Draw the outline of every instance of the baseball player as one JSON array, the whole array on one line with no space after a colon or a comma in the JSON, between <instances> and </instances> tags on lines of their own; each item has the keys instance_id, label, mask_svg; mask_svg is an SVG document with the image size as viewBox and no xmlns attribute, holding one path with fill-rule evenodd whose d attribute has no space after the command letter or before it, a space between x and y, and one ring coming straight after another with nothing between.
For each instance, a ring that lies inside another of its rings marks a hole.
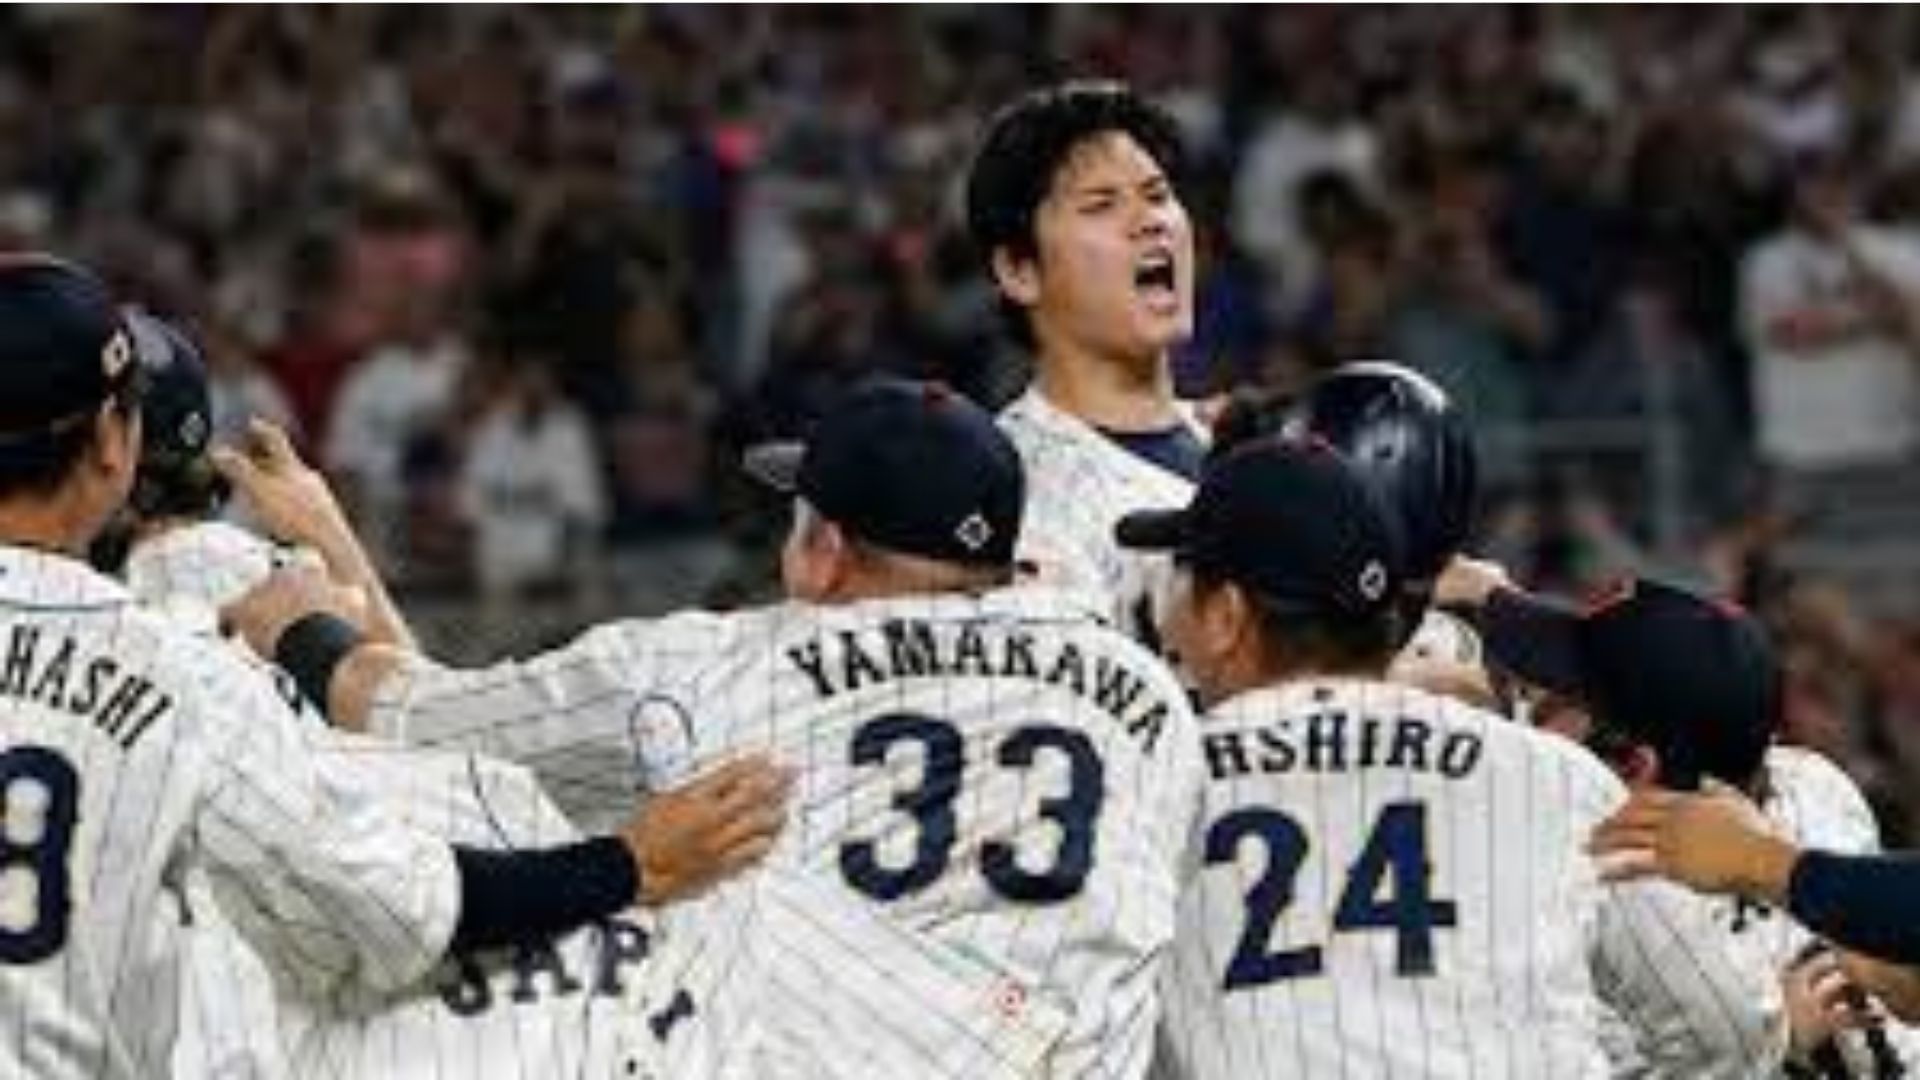
<instances>
[{"instance_id":1,"label":"baseball player","mask_svg":"<svg viewBox=\"0 0 1920 1080\"><path fill-rule=\"evenodd\" d=\"M1010 587L1024 492L1019 455L984 412L938 386L881 381L858 388L824 418L806 447L765 448L751 457L756 473L797 494L795 521L781 561L790 601L760 610L614 622L535 660L478 671L451 671L366 644L343 656L326 688L337 720L417 744L471 747L531 764L577 822L614 811L637 783L649 787L720 756L758 746L802 767L797 818L760 872L664 919L663 941L678 942L707 1036L676 1062L690 1074L829 1076L1139 1076L1146 1066L1157 1005L1154 968L1171 941L1178 855L1198 785L1197 741L1183 690L1155 658L1092 616L1082 599L1035 587ZM263 647L312 600L310 578L284 572L229 613ZM815 910L838 910L843 926L869 918L887 938L808 931ZM891 950L930 974L889 978Z\"/></svg>"},{"instance_id":2,"label":"baseball player","mask_svg":"<svg viewBox=\"0 0 1920 1080\"><path fill-rule=\"evenodd\" d=\"M104 287L82 269L46 256L13 256L0 263L0 631L6 641L0 709L0 1074L59 1078L152 1076L165 1070L175 1025L174 973L154 963L155 914L168 881L189 868L203 868L235 924L308 996L348 996L409 984L450 948L483 947L564 929L647 899L708 884L710 865L686 880L661 862L663 819L636 821L623 835L512 856L454 848L371 808L335 799L318 774L299 722L259 668L133 604L128 593L79 559L130 489L138 457L142 376L125 323ZM779 777L745 771L694 822L762 810Z\"/></svg>"},{"instance_id":3,"label":"baseball player","mask_svg":"<svg viewBox=\"0 0 1920 1080\"><path fill-rule=\"evenodd\" d=\"M1487 708L1501 705L1483 671L1481 643L1471 625L1436 606L1435 584L1467 539L1477 500L1478 457L1470 432L1443 389L1413 370L1384 360L1346 363L1293 397L1253 389L1235 393L1214 424L1216 450L1268 434L1319 440L1338 450L1388 510L1404 577L1398 610L1400 629L1406 638L1388 675L1395 681L1416 685Z\"/></svg>"},{"instance_id":4,"label":"baseball player","mask_svg":"<svg viewBox=\"0 0 1920 1080\"><path fill-rule=\"evenodd\" d=\"M208 898L203 874L188 873L164 914L161 935L182 957L182 999L173 1073L183 1078L484 1076L498 1080L651 1073L649 1038L621 1038L671 1007L674 988L647 976L651 919L637 909L548 942L447 958L425 980L354 1008L293 998L278 1002L269 973ZM209 457L209 383L197 346L175 326L134 310L123 319L145 373L141 459L118 542L130 588L141 602L193 630L216 635L218 610L289 558L284 548L213 518L229 486ZM315 761L324 784L345 801L377 803L419 829L452 843L493 850L548 846L580 839L526 770L478 755L421 751L326 731L316 715ZM225 461L263 522L278 525L292 506L325 509L300 523L331 574L374 598L372 636L404 645L412 640L318 474L304 474L319 490L298 505L260 486L260 472ZM272 425L254 425L256 452L291 456L292 448Z\"/></svg>"},{"instance_id":5,"label":"baseball player","mask_svg":"<svg viewBox=\"0 0 1920 1080\"><path fill-rule=\"evenodd\" d=\"M1324 1076L1610 1075L1593 999L1599 994L1649 1032L1657 1056L1695 1076L1746 1076L1772 1062L1775 1010L1753 1008L1731 958L1685 939L1674 890L1603 890L1582 850L1585 833L1625 797L1619 781L1577 747L1456 702L1382 679L1393 652L1399 588L1392 532L1371 492L1330 447L1264 437L1216 457L1186 509L1128 515L1117 530L1121 543L1171 554L1179 573L1162 632L1207 708L1202 737L1208 779L1193 843L1198 875L1183 897L1174 961L1166 976L1165 1068L1170 1077Z\"/></svg>"},{"instance_id":6,"label":"baseball player","mask_svg":"<svg viewBox=\"0 0 1920 1080\"><path fill-rule=\"evenodd\" d=\"M1583 729L1563 730L1601 754L1630 785L1693 789L1710 777L1755 797L1783 835L1799 843L1852 854L1879 851L1878 827L1862 793L1845 774L1816 752L1772 744L1779 718L1781 674L1760 624L1738 609L1659 582L1630 580L1582 613L1508 591L1485 606L1481 619L1489 652L1511 674L1582 705L1573 718ZM1891 1075L1914 1050L1914 1033L1902 1027L1833 1039L1835 1025L1859 1022L1848 1002L1834 995L1808 1001L1816 986L1807 975L1838 968L1831 956L1818 960L1819 940L1793 918L1766 905L1730 898L1708 903L1715 925L1765 980L1782 979L1794 1021L1791 1069L1832 1077ZM1843 979L1824 984L1837 991Z\"/></svg>"},{"instance_id":7,"label":"baseball player","mask_svg":"<svg viewBox=\"0 0 1920 1080\"><path fill-rule=\"evenodd\" d=\"M1034 353L1034 379L1025 393L1002 411L999 421L1022 455L1028 474L1028 502L1020 555L1047 581L1104 596L1113 624L1151 641L1151 599L1165 580L1165 561L1122 550L1111 541L1113 522L1129 510L1180 505L1190 493L1204 452L1204 432L1192 409L1175 398L1169 350L1192 333L1195 256L1192 229L1178 192L1181 141L1175 120L1130 90L1113 83L1069 83L1028 94L996 116L971 166L966 193L968 232L1000 294L1003 318L1013 338Z\"/></svg>"}]
</instances>

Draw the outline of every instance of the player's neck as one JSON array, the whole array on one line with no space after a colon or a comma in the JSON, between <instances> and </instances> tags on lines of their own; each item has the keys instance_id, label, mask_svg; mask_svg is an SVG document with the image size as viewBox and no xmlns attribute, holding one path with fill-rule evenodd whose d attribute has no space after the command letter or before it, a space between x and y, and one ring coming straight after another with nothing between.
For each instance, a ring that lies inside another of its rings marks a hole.
<instances>
[{"instance_id":1,"label":"player's neck","mask_svg":"<svg viewBox=\"0 0 1920 1080\"><path fill-rule=\"evenodd\" d=\"M89 538L77 515L66 500L57 498L52 500L17 498L0 501L0 543L55 553L78 558L85 551Z\"/></svg>"},{"instance_id":2,"label":"player's neck","mask_svg":"<svg viewBox=\"0 0 1920 1080\"><path fill-rule=\"evenodd\" d=\"M1068 346L1048 344L1036 365L1035 387L1053 406L1094 426L1111 431L1132 432L1160 431L1183 422L1174 393L1170 364L1164 354L1144 361L1102 356Z\"/></svg>"}]
</instances>

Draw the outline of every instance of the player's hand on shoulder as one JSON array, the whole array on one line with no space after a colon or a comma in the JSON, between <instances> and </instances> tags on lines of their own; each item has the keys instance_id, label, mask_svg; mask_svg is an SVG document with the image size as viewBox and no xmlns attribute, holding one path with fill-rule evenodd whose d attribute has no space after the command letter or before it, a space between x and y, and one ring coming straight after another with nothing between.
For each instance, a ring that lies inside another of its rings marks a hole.
<instances>
[{"instance_id":1,"label":"player's hand on shoulder","mask_svg":"<svg viewBox=\"0 0 1920 1080\"><path fill-rule=\"evenodd\" d=\"M288 627L309 614L322 613L334 615L360 627L367 617L367 598L360 589L339 585L315 566L298 563L279 567L241 597L221 610L221 624L227 632L240 635L258 655L271 658L282 634Z\"/></svg>"},{"instance_id":2,"label":"player's hand on shoulder","mask_svg":"<svg viewBox=\"0 0 1920 1080\"><path fill-rule=\"evenodd\" d=\"M255 418L238 447L216 447L211 454L215 466L250 506L268 532L276 539L286 544L307 545L323 551L341 542L343 533L351 535L347 519L325 478L302 460L283 430L271 422Z\"/></svg>"},{"instance_id":3,"label":"player's hand on shoulder","mask_svg":"<svg viewBox=\"0 0 1920 1080\"><path fill-rule=\"evenodd\" d=\"M1706 893L1735 893L1777 901L1785 889L1797 851L1781 837L1757 806L1733 789L1709 780L1703 793L1692 793L1653 788L1638 789L1620 809L1596 827L1589 845L1604 878L1615 882L1659 875Z\"/></svg>"},{"instance_id":4,"label":"player's hand on shoulder","mask_svg":"<svg viewBox=\"0 0 1920 1080\"><path fill-rule=\"evenodd\" d=\"M754 864L770 851L785 823L793 773L762 756L738 759L685 785L651 796L622 832L641 870L641 903L656 906L694 895Z\"/></svg>"}]
</instances>

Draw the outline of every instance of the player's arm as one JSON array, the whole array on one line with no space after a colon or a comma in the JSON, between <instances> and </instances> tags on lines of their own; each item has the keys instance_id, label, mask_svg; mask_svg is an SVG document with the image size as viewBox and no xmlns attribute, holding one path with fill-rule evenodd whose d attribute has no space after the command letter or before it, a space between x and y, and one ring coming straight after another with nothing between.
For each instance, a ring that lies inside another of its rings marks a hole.
<instances>
[{"instance_id":1,"label":"player's arm","mask_svg":"<svg viewBox=\"0 0 1920 1080\"><path fill-rule=\"evenodd\" d=\"M363 628L370 639L408 648L416 647L414 637L324 477L301 460L283 430L268 421L254 419L240 447L218 447L210 454L215 465L258 515L267 531L281 543L308 547L319 553L331 576L342 585L357 590L365 599Z\"/></svg>"},{"instance_id":2,"label":"player's arm","mask_svg":"<svg viewBox=\"0 0 1920 1080\"><path fill-rule=\"evenodd\" d=\"M363 639L347 617L351 609L343 592L320 574L285 567L223 613L229 625L291 675L307 699L322 707L336 727L380 735L406 744L483 753L528 765L571 813L589 812L602 822L624 811L639 767L646 774L683 745L684 724L664 732L642 721L649 702L665 700L660 692L671 668L697 663L718 648L721 620L697 613L656 620L631 620L596 627L567 645L523 661L512 660L473 670L444 667L412 651Z\"/></svg>"},{"instance_id":3,"label":"player's arm","mask_svg":"<svg viewBox=\"0 0 1920 1080\"><path fill-rule=\"evenodd\" d=\"M1590 848L1600 858L1603 873L1617 881L1657 875L1705 892L1739 894L1784 907L1813 932L1845 946L1903 963L1920 963L1920 918L1920 859L1910 855L1845 855L1799 848L1779 835L1759 810L1737 793L1717 785L1703 794L1650 790L1640 792L1595 830Z\"/></svg>"},{"instance_id":4,"label":"player's arm","mask_svg":"<svg viewBox=\"0 0 1920 1080\"><path fill-rule=\"evenodd\" d=\"M329 799L299 722L263 678L225 678L205 697L213 740L194 846L235 923L302 984L317 990L346 984L387 990L411 983L448 952L549 936L640 903L661 904L704 888L765 854L782 823L787 775L763 761L738 762L679 790L657 796L613 834L549 849L504 853L456 848L402 824L375 802Z\"/></svg>"}]
</instances>

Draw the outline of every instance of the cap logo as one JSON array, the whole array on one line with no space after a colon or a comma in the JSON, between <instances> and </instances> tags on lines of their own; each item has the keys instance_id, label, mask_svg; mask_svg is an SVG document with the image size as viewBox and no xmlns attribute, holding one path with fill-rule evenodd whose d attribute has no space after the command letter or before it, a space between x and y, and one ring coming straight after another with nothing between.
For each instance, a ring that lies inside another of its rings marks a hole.
<instances>
[{"instance_id":1,"label":"cap logo","mask_svg":"<svg viewBox=\"0 0 1920 1080\"><path fill-rule=\"evenodd\" d=\"M209 432L208 420L202 412L196 410L187 414L182 420L178 429L179 440L183 445L194 448L200 447L206 442Z\"/></svg>"},{"instance_id":2,"label":"cap logo","mask_svg":"<svg viewBox=\"0 0 1920 1080\"><path fill-rule=\"evenodd\" d=\"M134 361L133 343L124 329L116 329L103 346L101 357L103 372L108 379L114 379Z\"/></svg>"},{"instance_id":3,"label":"cap logo","mask_svg":"<svg viewBox=\"0 0 1920 1080\"><path fill-rule=\"evenodd\" d=\"M979 513L975 513L962 520L956 528L954 534L961 544L970 551L979 552L993 537L993 528Z\"/></svg>"},{"instance_id":4,"label":"cap logo","mask_svg":"<svg viewBox=\"0 0 1920 1080\"><path fill-rule=\"evenodd\" d=\"M1379 560L1370 560L1358 576L1357 583L1360 594L1369 602L1378 601L1385 594L1388 582L1388 576L1384 566Z\"/></svg>"}]
</instances>

